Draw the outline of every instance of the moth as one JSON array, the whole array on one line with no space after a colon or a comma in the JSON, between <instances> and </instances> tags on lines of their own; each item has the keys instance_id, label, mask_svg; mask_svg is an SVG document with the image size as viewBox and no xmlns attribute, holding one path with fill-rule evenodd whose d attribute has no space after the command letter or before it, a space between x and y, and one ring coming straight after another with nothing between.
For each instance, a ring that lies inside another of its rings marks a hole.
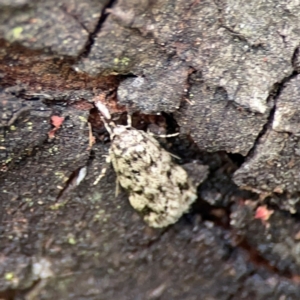
<instances>
[{"instance_id":1,"label":"moth","mask_svg":"<svg viewBox=\"0 0 300 300\"><path fill-rule=\"evenodd\" d=\"M184 213L188 212L191 205L197 198L197 187L193 181L189 179L188 175L184 168L174 163L171 154L162 148L157 140L150 134L132 127L130 118L127 126L114 124L106 107L98 101L97 106L103 116L102 118L111 138L111 145L109 151L109 159L117 176L117 183L126 190L129 196L129 201L132 207L138 211L143 217L144 221L151 227L160 228L165 227L176 222Z\"/></svg>"}]
</instances>

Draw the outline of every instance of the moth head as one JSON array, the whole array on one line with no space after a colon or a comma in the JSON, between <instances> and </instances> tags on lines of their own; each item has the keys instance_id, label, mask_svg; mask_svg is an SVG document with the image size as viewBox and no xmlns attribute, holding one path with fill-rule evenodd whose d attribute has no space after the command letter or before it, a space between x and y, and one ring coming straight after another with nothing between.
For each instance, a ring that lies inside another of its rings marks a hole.
<instances>
[{"instance_id":1,"label":"moth head","mask_svg":"<svg viewBox=\"0 0 300 300\"><path fill-rule=\"evenodd\" d=\"M121 135L122 134L126 132L127 132L128 128L128 127L120 125L115 126L117 127L112 128L112 132L111 137L112 138L115 136Z\"/></svg>"}]
</instances>

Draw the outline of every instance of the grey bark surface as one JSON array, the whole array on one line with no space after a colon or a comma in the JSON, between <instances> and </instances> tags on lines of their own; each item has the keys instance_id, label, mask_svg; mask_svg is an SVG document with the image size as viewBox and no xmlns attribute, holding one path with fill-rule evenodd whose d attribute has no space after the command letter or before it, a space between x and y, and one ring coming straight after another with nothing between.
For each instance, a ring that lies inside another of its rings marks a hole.
<instances>
[{"instance_id":1,"label":"grey bark surface","mask_svg":"<svg viewBox=\"0 0 300 300\"><path fill-rule=\"evenodd\" d=\"M235 182L241 186L245 185L251 188L256 189L260 192L277 192L282 193L284 192L295 193L299 192L299 144L299 109L297 108L300 95L299 85L300 83L299 75L290 80L283 88L276 101L276 106L273 120L268 129L258 142L254 153L242 167L235 173Z\"/></svg>"},{"instance_id":2,"label":"grey bark surface","mask_svg":"<svg viewBox=\"0 0 300 300\"><path fill-rule=\"evenodd\" d=\"M299 123L300 79L299 75L300 1L231 1L137 0L101 1L56 1L0 0L0 270L0 299L188 299L281 299L299 299L300 247ZM192 167L195 159L209 167L209 176L198 189L198 199L191 211L177 223L163 230L150 229L129 205L127 195L123 190L116 196L115 174L105 161L109 146L103 128L93 127L98 142L92 147L88 122L92 122L94 100L104 96L104 103L116 111L136 112L141 121L156 127L159 114L182 133L179 137L162 142L167 150L181 157L178 163L189 163L194 177L197 169ZM76 187L71 179L86 165L88 172L86 178ZM62 125L56 128L53 123L52 116L62 118ZM107 175L95 185L103 168L108 168ZM116 96L123 110L108 101Z\"/></svg>"}]
</instances>

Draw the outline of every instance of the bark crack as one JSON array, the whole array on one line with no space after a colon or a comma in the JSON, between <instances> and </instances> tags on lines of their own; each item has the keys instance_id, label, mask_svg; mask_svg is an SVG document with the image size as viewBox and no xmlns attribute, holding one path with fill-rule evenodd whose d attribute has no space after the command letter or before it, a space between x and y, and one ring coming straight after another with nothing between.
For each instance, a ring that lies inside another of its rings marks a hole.
<instances>
[{"instance_id":1,"label":"bark crack","mask_svg":"<svg viewBox=\"0 0 300 300\"><path fill-rule=\"evenodd\" d=\"M78 57L78 61L79 59L88 57L88 56L95 41L96 35L100 32L102 27L106 20L109 14L107 11L107 9L111 8L114 4L117 1L115 0L110 0L106 6L104 7L102 11L99 19L97 24L92 32L89 33L89 36L85 46L84 46L83 50L79 56ZM84 29L86 28L84 27L83 27Z\"/></svg>"}]
</instances>

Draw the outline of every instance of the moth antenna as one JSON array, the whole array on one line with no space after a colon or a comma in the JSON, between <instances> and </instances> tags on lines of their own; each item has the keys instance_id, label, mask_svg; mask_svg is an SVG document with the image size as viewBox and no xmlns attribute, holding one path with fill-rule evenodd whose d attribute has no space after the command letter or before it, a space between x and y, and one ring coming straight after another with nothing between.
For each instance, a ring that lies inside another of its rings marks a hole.
<instances>
[{"instance_id":1,"label":"moth antenna","mask_svg":"<svg viewBox=\"0 0 300 300\"><path fill-rule=\"evenodd\" d=\"M111 129L111 127L115 127L115 124L112 122L108 123L104 117L101 117L101 121L102 120L105 127L111 137L112 137L113 133Z\"/></svg>"},{"instance_id":2,"label":"moth antenna","mask_svg":"<svg viewBox=\"0 0 300 300\"><path fill-rule=\"evenodd\" d=\"M99 101L93 103L95 103L95 105L101 114L102 114L105 119L110 120L111 120L111 116L109 111L107 107L102 103Z\"/></svg>"},{"instance_id":3,"label":"moth antenna","mask_svg":"<svg viewBox=\"0 0 300 300\"><path fill-rule=\"evenodd\" d=\"M95 105L101 114L103 116L100 116L106 129L112 138L113 135L112 128L113 127L115 127L115 123L111 120L111 115L108 109L104 104L99 101L93 103L95 104Z\"/></svg>"},{"instance_id":4,"label":"moth antenna","mask_svg":"<svg viewBox=\"0 0 300 300\"><path fill-rule=\"evenodd\" d=\"M166 138L177 136L181 133L177 132L179 133L169 134L163 135L155 134L148 130L147 133L150 135L155 137Z\"/></svg>"}]
</instances>

